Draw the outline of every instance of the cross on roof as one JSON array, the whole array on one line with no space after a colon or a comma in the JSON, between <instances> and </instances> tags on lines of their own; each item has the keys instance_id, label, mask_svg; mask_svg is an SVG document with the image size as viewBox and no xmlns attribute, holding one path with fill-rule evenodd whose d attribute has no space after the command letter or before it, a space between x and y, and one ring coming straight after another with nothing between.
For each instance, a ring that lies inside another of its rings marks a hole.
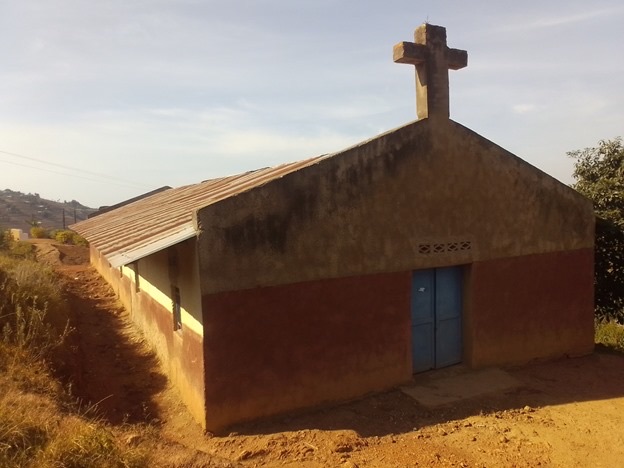
<instances>
[{"instance_id":1,"label":"cross on roof","mask_svg":"<svg viewBox=\"0 0 624 468\"><path fill-rule=\"evenodd\" d=\"M417 28L414 34L415 42L402 42L394 46L393 57L395 62L412 64L416 66L417 99L417 113L418 120L433 117L449 118L449 88L448 69L458 70L467 66L467 51L447 47L446 28L425 23Z\"/></svg>"}]
</instances>

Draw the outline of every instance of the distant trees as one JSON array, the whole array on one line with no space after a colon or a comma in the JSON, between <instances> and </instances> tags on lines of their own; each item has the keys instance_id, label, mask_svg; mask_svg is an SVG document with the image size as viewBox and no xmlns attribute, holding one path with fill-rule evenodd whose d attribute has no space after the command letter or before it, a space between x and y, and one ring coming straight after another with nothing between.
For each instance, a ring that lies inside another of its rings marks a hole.
<instances>
[{"instance_id":1,"label":"distant trees","mask_svg":"<svg viewBox=\"0 0 624 468\"><path fill-rule=\"evenodd\" d=\"M597 218L595 248L595 297L596 313L599 318L617 320L624 324L624 148L619 137L611 140L601 140L596 147L568 152L569 156L575 159L574 167L575 189L593 201Z\"/></svg>"}]
</instances>

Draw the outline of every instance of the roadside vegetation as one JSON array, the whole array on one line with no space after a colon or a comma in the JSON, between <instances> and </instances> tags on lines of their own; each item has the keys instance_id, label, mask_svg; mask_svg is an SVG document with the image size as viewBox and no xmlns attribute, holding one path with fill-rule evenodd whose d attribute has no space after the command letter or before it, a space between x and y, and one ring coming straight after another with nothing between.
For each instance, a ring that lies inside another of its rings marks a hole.
<instances>
[{"instance_id":1,"label":"roadside vegetation","mask_svg":"<svg viewBox=\"0 0 624 468\"><path fill-rule=\"evenodd\" d=\"M115 430L98 418L96 407L82 407L65 387L54 377L51 362L71 331L68 325L68 310L58 277L51 269L34 261L32 245L26 242L13 242L6 232L0 232L0 467L138 467L147 465L147 454L125 442L123 428ZM137 427L131 429L136 433Z\"/></svg>"},{"instance_id":2,"label":"roadside vegetation","mask_svg":"<svg viewBox=\"0 0 624 468\"><path fill-rule=\"evenodd\" d=\"M624 148L621 137L600 141L596 147L577 150L567 154L575 160L574 167L575 189L593 201L596 215L595 262L595 342L624 353Z\"/></svg>"},{"instance_id":3,"label":"roadside vegetation","mask_svg":"<svg viewBox=\"0 0 624 468\"><path fill-rule=\"evenodd\" d=\"M75 232L70 230L53 229L49 230L39 226L34 226L30 228L30 237L37 239L53 239L60 243L66 244L88 246L86 239Z\"/></svg>"},{"instance_id":4,"label":"roadside vegetation","mask_svg":"<svg viewBox=\"0 0 624 468\"><path fill-rule=\"evenodd\" d=\"M575 159L574 168L575 189L593 201L596 215L595 264L595 300L596 316L599 321L614 321L624 325L624 148L621 137L600 141L596 147L569 152L569 156Z\"/></svg>"}]
</instances>

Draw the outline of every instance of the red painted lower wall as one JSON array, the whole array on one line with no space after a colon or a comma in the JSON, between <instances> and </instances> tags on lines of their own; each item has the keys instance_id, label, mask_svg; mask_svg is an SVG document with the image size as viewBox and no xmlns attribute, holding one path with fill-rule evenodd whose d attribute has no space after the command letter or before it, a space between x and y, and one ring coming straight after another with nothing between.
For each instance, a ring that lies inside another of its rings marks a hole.
<instances>
[{"instance_id":1,"label":"red painted lower wall","mask_svg":"<svg viewBox=\"0 0 624 468\"><path fill-rule=\"evenodd\" d=\"M549 253L474 263L469 270L466 295L464 361L474 367L502 364L522 363L537 358L548 358L566 355L580 355L592 352L594 343L593 330L593 249L584 249L575 251Z\"/></svg>"},{"instance_id":2,"label":"red painted lower wall","mask_svg":"<svg viewBox=\"0 0 624 468\"><path fill-rule=\"evenodd\" d=\"M411 378L410 332L409 304L410 300L411 272L326 280L203 296L207 428L217 432L232 423L331 401L345 399L394 386Z\"/></svg>"}]
</instances>

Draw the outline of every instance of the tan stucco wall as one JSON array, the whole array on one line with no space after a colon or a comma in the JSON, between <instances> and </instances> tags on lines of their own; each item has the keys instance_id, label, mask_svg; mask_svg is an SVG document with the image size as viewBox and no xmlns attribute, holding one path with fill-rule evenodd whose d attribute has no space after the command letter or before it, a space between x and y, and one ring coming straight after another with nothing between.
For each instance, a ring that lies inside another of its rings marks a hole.
<instances>
[{"instance_id":1,"label":"tan stucco wall","mask_svg":"<svg viewBox=\"0 0 624 468\"><path fill-rule=\"evenodd\" d=\"M200 265L203 294L304 281L459 264L540 253L593 247L593 211L591 203L566 186L464 127L451 121L434 126L426 119L391 132L266 185L206 207L198 212L198 225L200 229ZM424 247L437 245L442 246L443 253L421 253ZM470 250L455 249L463 241L469 242Z\"/></svg>"}]
</instances>

